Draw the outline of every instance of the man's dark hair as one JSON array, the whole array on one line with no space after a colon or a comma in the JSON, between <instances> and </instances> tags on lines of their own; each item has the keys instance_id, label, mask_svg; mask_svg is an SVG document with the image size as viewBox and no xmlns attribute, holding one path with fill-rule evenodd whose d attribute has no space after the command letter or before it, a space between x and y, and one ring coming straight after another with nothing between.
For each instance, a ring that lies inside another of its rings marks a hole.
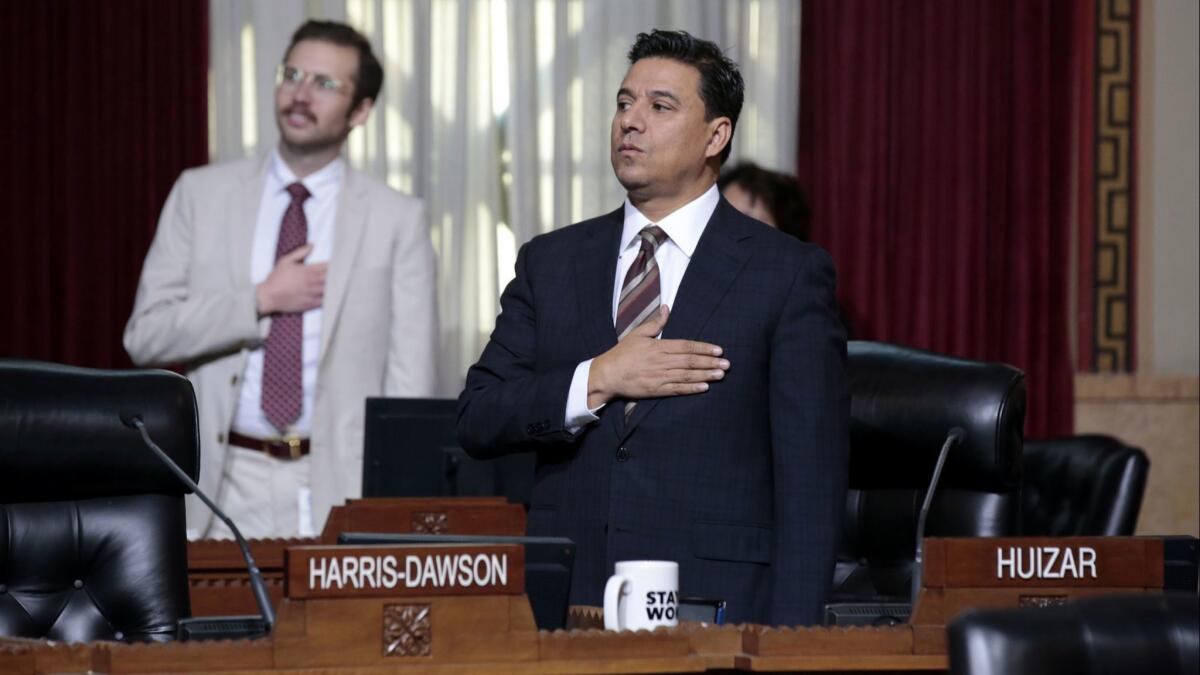
<instances>
[{"instance_id":1,"label":"man's dark hair","mask_svg":"<svg viewBox=\"0 0 1200 675\"><path fill-rule=\"evenodd\" d=\"M720 157L722 165L728 158L731 151L733 135L744 100L744 82L737 65L713 42L695 37L684 31L665 31L656 29L648 33L639 33L628 54L628 59L631 65L642 59L655 57L671 59L691 66L697 69L700 75L700 97L705 106L706 122L721 116L729 118L731 123L730 138Z\"/></svg>"},{"instance_id":2,"label":"man's dark hair","mask_svg":"<svg viewBox=\"0 0 1200 675\"><path fill-rule=\"evenodd\" d=\"M757 201L763 201L779 229L804 241L810 241L811 211L803 191L794 176L765 169L751 162L743 162L722 173L718 180L718 186L722 191L732 185L737 185Z\"/></svg>"},{"instance_id":3,"label":"man's dark hair","mask_svg":"<svg viewBox=\"0 0 1200 675\"><path fill-rule=\"evenodd\" d=\"M381 89L383 80L383 68L373 53L369 39L347 24L329 21L309 20L295 31L284 55L284 63L297 43L308 40L323 41L337 45L357 49L359 56L359 64L355 79L351 111L355 110L364 99L376 100Z\"/></svg>"}]
</instances>

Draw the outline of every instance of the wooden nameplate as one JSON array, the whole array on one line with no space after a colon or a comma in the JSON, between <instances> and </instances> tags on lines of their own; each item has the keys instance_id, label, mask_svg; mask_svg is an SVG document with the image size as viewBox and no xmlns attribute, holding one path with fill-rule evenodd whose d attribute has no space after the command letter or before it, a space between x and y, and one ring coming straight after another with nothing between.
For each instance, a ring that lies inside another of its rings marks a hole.
<instances>
[{"instance_id":1,"label":"wooden nameplate","mask_svg":"<svg viewBox=\"0 0 1200 675\"><path fill-rule=\"evenodd\" d=\"M320 537L296 539L252 539L249 544L276 607L283 596L284 580L284 551L291 546L337 543L338 535L346 531L386 533L507 535L518 536L525 533L525 515L521 505L507 503L502 497L464 497L460 498L409 498L351 499L344 505L333 508ZM248 574L239 549L233 540L201 540L188 543L188 558L192 616L251 615L259 612L249 585Z\"/></svg>"},{"instance_id":2,"label":"wooden nameplate","mask_svg":"<svg viewBox=\"0 0 1200 675\"><path fill-rule=\"evenodd\" d=\"M916 654L946 653L945 626L959 614L969 608L1008 608L1064 604L1070 599L1098 595L1160 591L1163 586L1163 540L1152 537L1028 537L1024 538L929 538L925 540L925 559L922 588L913 615Z\"/></svg>"},{"instance_id":3,"label":"wooden nameplate","mask_svg":"<svg viewBox=\"0 0 1200 675\"><path fill-rule=\"evenodd\" d=\"M387 498L349 499L344 506L333 508L322 532L319 543L336 544L339 533L348 532L404 533L425 534L458 534L520 536L525 533L525 513L522 505L507 502L503 497L453 497L449 498Z\"/></svg>"},{"instance_id":4,"label":"wooden nameplate","mask_svg":"<svg viewBox=\"0 0 1200 675\"><path fill-rule=\"evenodd\" d=\"M275 668L324 667L367 667L476 662L535 662L538 658L538 634L530 606L524 594L524 549L517 545L424 545L416 546L298 546L287 551L285 596L273 635Z\"/></svg>"}]
</instances>

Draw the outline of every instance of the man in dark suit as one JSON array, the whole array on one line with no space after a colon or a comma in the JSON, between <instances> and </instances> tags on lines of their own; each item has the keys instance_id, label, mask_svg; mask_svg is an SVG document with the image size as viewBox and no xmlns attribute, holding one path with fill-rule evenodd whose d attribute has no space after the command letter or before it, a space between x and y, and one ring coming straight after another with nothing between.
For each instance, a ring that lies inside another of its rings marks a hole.
<instances>
[{"instance_id":1,"label":"man in dark suit","mask_svg":"<svg viewBox=\"0 0 1200 675\"><path fill-rule=\"evenodd\" d=\"M845 338L836 315L834 266L826 253L741 214L720 197L715 186L742 106L743 83L736 66L714 44L677 31L640 34L629 55L631 66L617 94L611 134L611 162L628 196L621 210L534 238L522 248L489 344L470 371L459 404L458 433L464 448L476 458L524 451L537 453L536 481L528 518L528 534L567 536L578 544L570 602L598 606L606 579L619 559L665 559L679 562L681 594L725 598L729 622L816 624L831 579L845 490L848 400L844 378Z\"/></svg>"}]
</instances>

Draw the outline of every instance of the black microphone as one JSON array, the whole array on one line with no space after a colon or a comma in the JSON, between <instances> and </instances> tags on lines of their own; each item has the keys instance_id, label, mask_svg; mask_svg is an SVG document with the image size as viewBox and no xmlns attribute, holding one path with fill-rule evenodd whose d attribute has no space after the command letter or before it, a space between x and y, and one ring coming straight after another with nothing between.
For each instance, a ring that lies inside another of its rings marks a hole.
<instances>
[{"instance_id":1,"label":"black microphone","mask_svg":"<svg viewBox=\"0 0 1200 675\"><path fill-rule=\"evenodd\" d=\"M119 412L120 421L126 426L140 432L142 440L173 473L182 482L194 492L227 526L233 534L240 549L249 571L251 588L260 611L266 634L270 633L275 622L275 615L261 573L254 560L247 542L235 524L165 452L150 438L141 415L131 411L123 410ZM206 630L201 632L221 633L220 629L213 631ZM242 633L247 632L243 629L236 632Z\"/></svg>"},{"instance_id":2,"label":"black microphone","mask_svg":"<svg viewBox=\"0 0 1200 675\"><path fill-rule=\"evenodd\" d=\"M949 430L939 454L930 483L926 492L919 514L916 532L916 542L912 577L911 598L912 606L915 607L923 579L923 541L925 533L926 521L931 505L934 492L938 484L949 450L952 445L965 443L967 433L960 427L955 426Z\"/></svg>"}]
</instances>

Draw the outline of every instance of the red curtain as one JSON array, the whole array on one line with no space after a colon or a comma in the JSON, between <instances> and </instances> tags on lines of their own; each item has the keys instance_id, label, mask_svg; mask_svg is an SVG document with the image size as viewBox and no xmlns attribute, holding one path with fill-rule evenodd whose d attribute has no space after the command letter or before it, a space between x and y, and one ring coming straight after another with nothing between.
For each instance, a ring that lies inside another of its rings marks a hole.
<instances>
[{"instance_id":1,"label":"red curtain","mask_svg":"<svg viewBox=\"0 0 1200 675\"><path fill-rule=\"evenodd\" d=\"M122 328L129 315L141 264L155 228L158 212L181 169L207 162L208 5L206 0L123 0L119 2L69 2L62 0L0 3L0 29L6 54L0 61L0 81L8 83L2 117L6 150L0 166L0 229L0 356L33 358L97 367L128 367L130 363L121 344Z\"/></svg>"},{"instance_id":2,"label":"red curtain","mask_svg":"<svg viewBox=\"0 0 1200 675\"><path fill-rule=\"evenodd\" d=\"M1030 437L1073 432L1073 372L1068 333L1072 126L1073 3L1026 0L806 0L803 18L798 174L814 203L814 239L830 251L839 267L840 298L852 317L856 338L904 344L963 357L1006 362L1025 370L1029 400L1026 431Z\"/></svg>"}]
</instances>

